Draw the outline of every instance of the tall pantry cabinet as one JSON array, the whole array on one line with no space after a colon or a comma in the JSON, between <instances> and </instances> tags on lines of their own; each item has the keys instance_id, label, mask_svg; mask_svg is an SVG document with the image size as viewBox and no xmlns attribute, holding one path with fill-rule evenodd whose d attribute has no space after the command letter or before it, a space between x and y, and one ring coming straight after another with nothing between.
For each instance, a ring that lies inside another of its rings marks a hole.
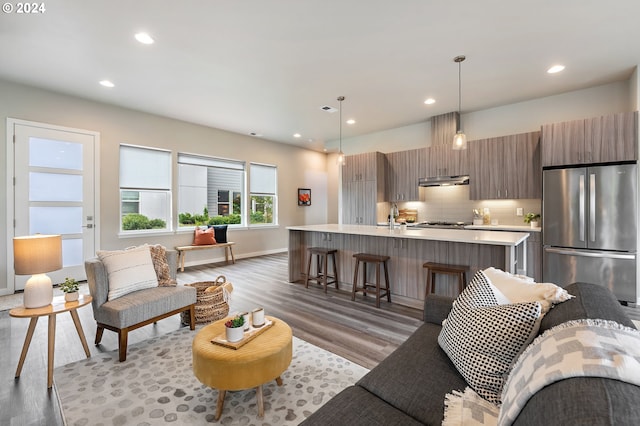
<instances>
[{"instance_id":1,"label":"tall pantry cabinet","mask_svg":"<svg viewBox=\"0 0 640 426\"><path fill-rule=\"evenodd\" d=\"M385 155L379 152L372 152L345 157L345 164L342 168L342 224L377 225L377 203L385 201Z\"/></svg>"}]
</instances>

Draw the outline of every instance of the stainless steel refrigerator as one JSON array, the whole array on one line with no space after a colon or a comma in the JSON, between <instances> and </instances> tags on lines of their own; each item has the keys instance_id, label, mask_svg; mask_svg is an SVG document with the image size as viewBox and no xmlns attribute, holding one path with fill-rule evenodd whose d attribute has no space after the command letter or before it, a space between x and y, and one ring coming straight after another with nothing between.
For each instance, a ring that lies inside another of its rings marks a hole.
<instances>
[{"instance_id":1,"label":"stainless steel refrigerator","mask_svg":"<svg viewBox=\"0 0 640 426\"><path fill-rule=\"evenodd\" d=\"M543 278L545 282L553 282L563 287L577 281L594 283L608 287L620 301L637 303L637 273L636 262L637 240L637 164L621 164L575 168L543 170Z\"/></svg>"}]
</instances>

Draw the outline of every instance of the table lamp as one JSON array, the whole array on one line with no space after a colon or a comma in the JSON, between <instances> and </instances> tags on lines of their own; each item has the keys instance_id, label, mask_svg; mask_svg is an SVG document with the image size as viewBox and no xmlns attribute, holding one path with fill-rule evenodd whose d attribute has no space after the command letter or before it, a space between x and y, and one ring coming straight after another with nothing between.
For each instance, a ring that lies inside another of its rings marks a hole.
<instances>
[{"instance_id":1,"label":"table lamp","mask_svg":"<svg viewBox=\"0 0 640 426\"><path fill-rule=\"evenodd\" d=\"M49 305L53 298L53 288L51 279L45 273L62 269L62 241L60 235L45 235L37 234L31 236L15 237L13 241L14 245L14 269L16 275L33 275L26 283L24 291L24 307L29 308L36 308Z\"/></svg>"}]
</instances>

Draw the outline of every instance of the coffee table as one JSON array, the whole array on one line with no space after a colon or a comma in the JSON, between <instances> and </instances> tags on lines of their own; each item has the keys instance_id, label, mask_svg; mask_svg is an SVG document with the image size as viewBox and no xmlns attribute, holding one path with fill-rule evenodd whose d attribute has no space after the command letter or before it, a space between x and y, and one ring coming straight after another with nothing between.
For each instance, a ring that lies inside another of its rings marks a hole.
<instances>
[{"instance_id":1,"label":"coffee table","mask_svg":"<svg viewBox=\"0 0 640 426\"><path fill-rule=\"evenodd\" d=\"M91 303L92 299L91 295L80 295L77 301L70 302L66 302L64 296L58 296L54 297L52 303L46 306L38 308L27 308L23 306L11 309L9 313L11 317L20 318L30 318L30 322L23 346L15 376L15 378L19 378L34 332L38 319L44 316L48 316L48 349L47 388L51 388L53 383L54 348L55 344L56 315L63 312L69 312L72 318L86 355L88 359L90 356L90 351L85 338L81 323L76 310L81 307Z\"/></svg>"},{"instance_id":2,"label":"coffee table","mask_svg":"<svg viewBox=\"0 0 640 426\"><path fill-rule=\"evenodd\" d=\"M212 343L211 340L223 333L225 318L202 328L195 336L192 344L193 362L193 372L200 382L210 387L218 389L218 396L215 419L219 419L222 413L226 391L234 391L255 388L258 408L258 415L261 419L264 415L264 407L262 385L274 379L279 387L283 384L280 376L290 365L292 358L292 330L283 320L268 316L273 323L271 327L238 349L233 349Z\"/></svg>"}]
</instances>

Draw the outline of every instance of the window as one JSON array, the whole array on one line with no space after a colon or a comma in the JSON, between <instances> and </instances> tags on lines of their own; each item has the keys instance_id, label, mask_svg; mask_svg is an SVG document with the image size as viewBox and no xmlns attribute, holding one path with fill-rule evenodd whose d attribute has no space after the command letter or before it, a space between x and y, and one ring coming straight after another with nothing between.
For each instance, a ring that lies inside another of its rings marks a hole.
<instances>
[{"instance_id":1,"label":"window","mask_svg":"<svg viewBox=\"0 0 640 426\"><path fill-rule=\"evenodd\" d=\"M171 217L171 155L169 151L125 145L120 145L120 195L121 231L166 230L170 229Z\"/></svg>"},{"instance_id":2,"label":"window","mask_svg":"<svg viewBox=\"0 0 640 426\"><path fill-rule=\"evenodd\" d=\"M277 179L277 170L275 166L252 163L250 165L250 203L251 205L250 218L250 224L277 224L276 205Z\"/></svg>"},{"instance_id":3,"label":"window","mask_svg":"<svg viewBox=\"0 0 640 426\"><path fill-rule=\"evenodd\" d=\"M221 224L239 225L243 224L243 198L245 175L245 162L188 154L178 154L179 181L178 207L179 215L179 227L191 226Z\"/></svg>"}]
</instances>

